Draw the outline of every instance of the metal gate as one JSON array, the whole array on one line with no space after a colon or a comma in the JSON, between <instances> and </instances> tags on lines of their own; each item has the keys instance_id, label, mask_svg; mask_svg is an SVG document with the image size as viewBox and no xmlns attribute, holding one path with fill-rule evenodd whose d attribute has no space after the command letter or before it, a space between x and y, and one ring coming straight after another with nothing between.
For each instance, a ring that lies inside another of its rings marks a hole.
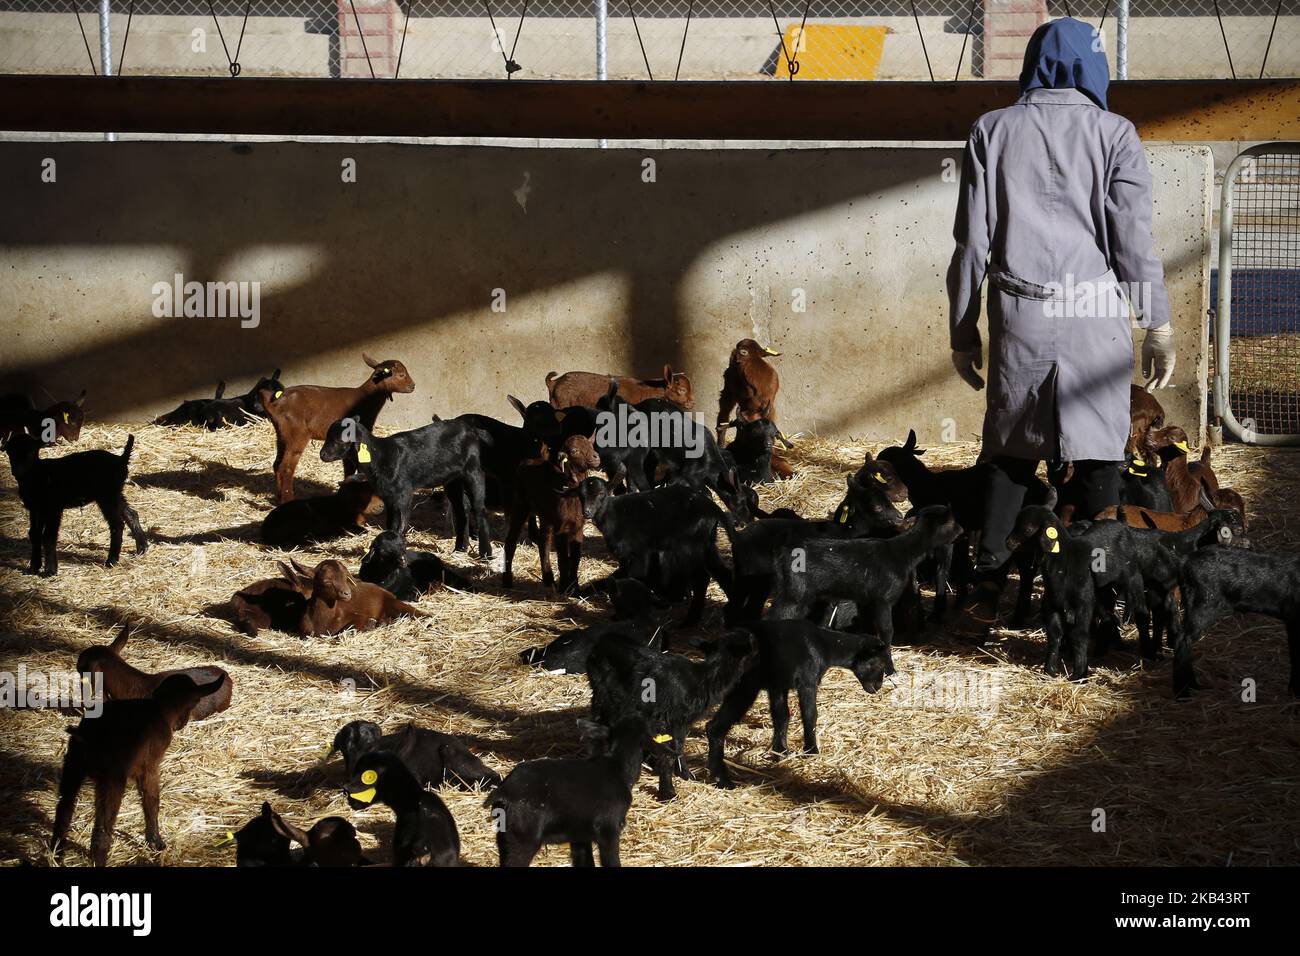
<instances>
[{"instance_id":1,"label":"metal gate","mask_svg":"<svg viewBox=\"0 0 1300 956\"><path fill-rule=\"evenodd\" d=\"M1231 434L1247 443L1265 445L1300 444L1300 143L1275 142L1252 147L1239 154L1226 169L1222 187L1217 306L1215 329L1215 411Z\"/></svg>"}]
</instances>

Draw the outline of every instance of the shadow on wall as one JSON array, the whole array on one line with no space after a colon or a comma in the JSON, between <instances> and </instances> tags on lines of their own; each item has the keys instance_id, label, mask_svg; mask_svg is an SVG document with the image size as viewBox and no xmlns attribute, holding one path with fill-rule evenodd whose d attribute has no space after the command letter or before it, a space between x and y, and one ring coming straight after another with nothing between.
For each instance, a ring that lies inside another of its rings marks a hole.
<instances>
[{"instance_id":1,"label":"shadow on wall","mask_svg":"<svg viewBox=\"0 0 1300 956\"><path fill-rule=\"evenodd\" d=\"M354 376L313 378L312 361L331 353L379 349L378 337L397 343L392 352L409 364L425 399L451 376L482 377L482 367L506 368L521 355L509 323L490 309L494 289L504 289L512 306L533 294L595 276L618 276L626 300L607 294L552 298L524 318L536 368L581 368L603 355L623 371L656 376L666 361L696 371L702 400L715 388L726 359L693 349L679 285L703 251L740 233L851 201L866 192L883 193L923 177L906 163L870 163L861 179L807 180L817 151L658 152L655 183L642 183L644 151L532 150L333 144L223 145L133 142L112 144L8 144L0 152L0 170L13 181L36 179L46 155L58 161L58 184L21 190L0 235L14 270L36 280L0 288L24 341L0 365L1 388L61 392L90 388L94 417L113 420L128 409L159 407L174 395L208 396L216 379L245 382L282 365L288 383L356 384L366 373L358 358ZM259 261L307 257L291 281L265 281L258 327L241 330L236 319L154 319L151 287L177 273L198 281L259 280L242 264L260 252ZM505 389L541 398L539 381L504 381ZM481 312L484 327L467 336L465 323L448 321ZM341 162L357 158L357 182L341 183ZM645 189L645 201L629 198L629 189Z\"/></svg>"}]
</instances>

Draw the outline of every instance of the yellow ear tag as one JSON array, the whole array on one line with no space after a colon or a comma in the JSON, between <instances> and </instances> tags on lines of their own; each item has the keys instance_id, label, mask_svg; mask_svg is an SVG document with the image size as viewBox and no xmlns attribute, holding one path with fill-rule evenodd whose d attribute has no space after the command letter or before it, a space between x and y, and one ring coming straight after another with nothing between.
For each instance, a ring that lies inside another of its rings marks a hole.
<instances>
[{"instance_id":1,"label":"yellow ear tag","mask_svg":"<svg viewBox=\"0 0 1300 956\"><path fill-rule=\"evenodd\" d=\"M1136 457L1133 459L1132 466L1135 467L1145 467L1145 461L1140 458Z\"/></svg>"},{"instance_id":2,"label":"yellow ear tag","mask_svg":"<svg viewBox=\"0 0 1300 956\"><path fill-rule=\"evenodd\" d=\"M672 734L658 734L653 738L653 742L661 744L669 742L673 740Z\"/></svg>"},{"instance_id":3,"label":"yellow ear tag","mask_svg":"<svg viewBox=\"0 0 1300 956\"><path fill-rule=\"evenodd\" d=\"M1060 544L1058 540L1059 534L1058 530L1054 527L1048 526L1044 531L1045 537L1053 543L1049 553L1059 553L1060 549Z\"/></svg>"},{"instance_id":4,"label":"yellow ear tag","mask_svg":"<svg viewBox=\"0 0 1300 956\"><path fill-rule=\"evenodd\" d=\"M846 508L845 510L841 511L838 521L839 523L843 524L847 523L848 512Z\"/></svg>"},{"instance_id":5,"label":"yellow ear tag","mask_svg":"<svg viewBox=\"0 0 1300 956\"><path fill-rule=\"evenodd\" d=\"M1174 447L1178 448L1185 453L1190 453L1190 449L1187 442L1183 441L1179 441L1174 443Z\"/></svg>"},{"instance_id":6,"label":"yellow ear tag","mask_svg":"<svg viewBox=\"0 0 1300 956\"><path fill-rule=\"evenodd\" d=\"M1059 540L1053 543L1050 553L1059 553L1060 549L1060 545Z\"/></svg>"},{"instance_id":7,"label":"yellow ear tag","mask_svg":"<svg viewBox=\"0 0 1300 956\"><path fill-rule=\"evenodd\" d=\"M348 794L351 798L359 802L367 804L373 802L376 796L376 791L373 786L367 789L356 793Z\"/></svg>"},{"instance_id":8,"label":"yellow ear tag","mask_svg":"<svg viewBox=\"0 0 1300 956\"><path fill-rule=\"evenodd\" d=\"M1147 472L1138 470L1134 467L1130 467L1127 472L1138 477L1147 477Z\"/></svg>"},{"instance_id":9,"label":"yellow ear tag","mask_svg":"<svg viewBox=\"0 0 1300 956\"><path fill-rule=\"evenodd\" d=\"M557 422L562 422L566 416L566 413L562 411L557 411L555 414L555 418Z\"/></svg>"},{"instance_id":10,"label":"yellow ear tag","mask_svg":"<svg viewBox=\"0 0 1300 956\"><path fill-rule=\"evenodd\" d=\"M363 773L361 777L362 782L368 786L376 783L378 779L378 773L373 770L368 770Z\"/></svg>"},{"instance_id":11,"label":"yellow ear tag","mask_svg":"<svg viewBox=\"0 0 1300 956\"><path fill-rule=\"evenodd\" d=\"M62 418L64 423L67 424L70 422L70 413L66 411L62 413Z\"/></svg>"},{"instance_id":12,"label":"yellow ear tag","mask_svg":"<svg viewBox=\"0 0 1300 956\"><path fill-rule=\"evenodd\" d=\"M1050 539L1056 540L1059 536L1059 533L1055 527L1050 526L1045 529L1045 535Z\"/></svg>"},{"instance_id":13,"label":"yellow ear tag","mask_svg":"<svg viewBox=\"0 0 1300 956\"><path fill-rule=\"evenodd\" d=\"M882 484L888 484L889 480L882 474L876 471L873 475L876 481Z\"/></svg>"},{"instance_id":14,"label":"yellow ear tag","mask_svg":"<svg viewBox=\"0 0 1300 956\"><path fill-rule=\"evenodd\" d=\"M320 759L327 759L332 753L334 749L333 745L331 744L322 748L320 752Z\"/></svg>"},{"instance_id":15,"label":"yellow ear tag","mask_svg":"<svg viewBox=\"0 0 1300 956\"><path fill-rule=\"evenodd\" d=\"M358 445L357 460L361 463L367 463L371 462L372 458L367 445L364 442Z\"/></svg>"},{"instance_id":16,"label":"yellow ear tag","mask_svg":"<svg viewBox=\"0 0 1300 956\"><path fill-rule=\"evenodd\" d=\"M276 390L273 396L273 400L277 399L283 395L283 390Z\"/></svg>"},{"instance_id":17,"label":"yellow ear tag","mask_svg":"<svg viewBox=\"0 0 1300 956\"><path fill-rule=\"evenodd\" d=\"M214 848L223 848L235 842L235 837L232 831L227 831L225 837L214 844Z\"/></svg>"}]
</instances>

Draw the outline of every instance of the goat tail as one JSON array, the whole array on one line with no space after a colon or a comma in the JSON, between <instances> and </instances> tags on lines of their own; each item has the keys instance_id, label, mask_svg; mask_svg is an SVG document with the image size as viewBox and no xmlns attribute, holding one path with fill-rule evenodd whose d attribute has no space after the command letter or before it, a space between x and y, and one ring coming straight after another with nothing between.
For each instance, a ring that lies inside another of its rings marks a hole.
<instances>
[{"instance_id":1,"label":"goat tail","mask_svg":"<svg viewBox=\"0 0 1300 956\"><path fill-rule=\"evenodd\" d=\"M121 456L124 465L129 464L135 441L134 435L130 433Z\"/></svg>"},{"instance_id":2,"label":"goat tail","mask_svg":"<svg viewBox=\"0 0 1300 956\"><path fill-rule=\"evenodd\" d=\"M545 377L545 382L548 392L548 394L553 393L554 388L553 384L554 380L558 378L559 374L554 371L550 371Z\"/></svg>"}]
</instances>

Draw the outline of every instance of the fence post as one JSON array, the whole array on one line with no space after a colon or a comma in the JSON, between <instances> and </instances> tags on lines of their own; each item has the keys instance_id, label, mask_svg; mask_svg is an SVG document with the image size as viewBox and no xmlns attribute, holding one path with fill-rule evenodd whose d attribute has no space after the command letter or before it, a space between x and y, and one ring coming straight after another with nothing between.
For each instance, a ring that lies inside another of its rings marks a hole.
<instances>
[{"instance_id":1,"label":"fence post","mask_svg":"<svg viewBox=\"0 0 1300 956\"><path fill-rule=\"evenodd\" d=\"M99 0L98 13L101 69L102 75L106 77L113 75L111 43L111 0ZM113 132L106 132L105 141L115 141L117 135Z\"/></svg>"},{"instance_id":2,"label":"fence post","mask_svg":"<svg viewBox=\"0 0 1300 956\"><path fill-rule=\"evenodd\" d=\"M1116 78L1121 80L1128 79L1128 41L1129 19L1129 0L1117 0L1116 15Z\"/></svg>"},{"instance_id":3,"label":"fence post","mask_svg":"<svg viewBox=\"0 0 1300 956\"><path fill-rule=\"evenodd\" d=\"M607 0L596 0L596 80L607 80ZM600 148L607 148L607 140L602 138L597 141Z\"/></svg>"}]
</instances>

